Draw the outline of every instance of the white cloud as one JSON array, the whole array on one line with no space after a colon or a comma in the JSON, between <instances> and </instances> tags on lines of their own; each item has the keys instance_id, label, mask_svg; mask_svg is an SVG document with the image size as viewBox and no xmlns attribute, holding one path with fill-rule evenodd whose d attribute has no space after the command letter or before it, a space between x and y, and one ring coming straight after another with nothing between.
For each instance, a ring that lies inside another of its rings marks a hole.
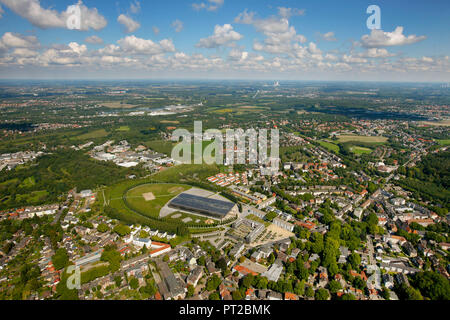
<instances>
[{"instance_id":1,"label":"white cloud","mask_svg":"<svg viewBox=\"0 0 450 320\"><path fill-rule=\"evenodd\" d=\"M361 39L361 43L364 47L369 48L377 48L391 46L398 46L410 44L425 40L427 36L421 36L411 35L407 36L403 35L403 27L399 26L392 32L385 32L382 30L372 30L370 35L364 35Z\"/></svg>"},{"instance_id":2,"label":"white cloud","mask_svg":"<svg viewBox=\"0 0 450 320\"><path fill-rule=\"evenodd\" d=\"M39 42L37 38L34 36L24 36L22 35L9 32L7 32L1 37L0 41L4 46L14 48L33 48L39 46Z\"/></svg>"},{"instance_id":3,"label":"white cloud","mask_svg":"<svg viewBox=\"0 0 450 320\"><path fill-rule=\"evenodd\" d=\"M334 32L330 32L332 31L320 35L323 40L328 41L337 41L336 37L335 36Z\"/></svg>"},{"instance_id":4,"label":"white cloud","mask_svg":"<svg viewBox=\"0 0 450 320\"><path fill-rule=\"evenodd\" d=\"M0 19L3 17L4 11L2 7L0 5Z\"/></svg>"},{"instance_id":5,"label":"white cloud","mask_svg":"<svg viewBox=\"0 0 450 320\"><path fill-rule=\"evenodd\" d=\"M237 32L233 30L233 28L230 24L226 24L222 26L216 25L214 29L214 34L206 38L201 39L196 45L196 47L209 48L217 48L223 46L228 46L232 44L236 41L242 40L243 36Z\"/></svg>"},{"instance_id":6,"label":"white cloud","mask_svg":"<svg viewBox=\"0 0 450 320\"><path fill-rule=\"evenodd\" d=\"M224 0L207 0L207 2L195 3L192 4L192 7L197 11L205 9L208 11L216 11L221 7L223 6L224 2Z\"/></svg>"},{"instance_id":7,"label":"white cloud","mask_svg":"<svg viewBox=\"0 0 450 320\"><path fill-rule=\"evenodd\" d=\"M127 15L122 14L118 17L117 21L124 26L126 32L129 33L135 32L136 30L140 28L140 24Z\"/></svg>"},{"instance_id":8,"label":"white cloud","mask_svg":"<svg viewBox=\"0 0 450 320\"><path fill-rule=\"evenodd\" d=\"M305 14L305 10L304 9L292 8L282 7L278 7L279 14L280 16L288 19L293 16L302 16Z\"/></svg>"},{"instance_id":9,"label":"white cloud","mask_svg":"<svg viewBox=\"0 0 450 320\"><path fill-rule=\"evenodd\" d=\"M364 53L360 54L360 56L370 58L385 58L395 56L395 54L390 53L384 48L368 48Z\"/></svg>"},{"instance_id":10,"label":"white cloud","mask_svg":"<svg viewBox=\"0 0 450 320\"><path fill-rule=\"evenodd\" d=\"M184 27L184 26L183 22L177 19L178 20L173 21L171 25L177 33L182 31Z\"/></svg>"},{"instance_id":11,"label":"white cloud","mask_svg":"<svg viewBox=\"0 0 450 320\"><path fill-rule=\"evenodd\" d=\"M290 26L288 18L284 17L291 15L285 10L281 10L280 16L272 16L265 19L261 19L255 18L255 13L246 10L239 14L235 19L235 23L249 24L254 26L258 32L263 33L266 37L263 44L256 40L253 47L254 50L274 54L291 54L295 43L305 43L307 40L305 36L297 34L296 29L292 26Z\"/></svg>"},{"instance_id":12,"label":"white cloud","mask_svg":"<svg viewBox=\"0 0 450 320\"><path fill-rule=\"evenodd\" d=\"M67 28L67 21L72 14L69 10L69 6L65 12L59 12L55 10L42 8L39 0L0 0L0 2L22 17L28 20L33 25L42 29L53 28ZM78 5L81 11L81 26L80 30L85 31L92 29L97 30L101 30L107 25L107 21L103 16L99 14L97 8L87 8L80 0L77 5Z\"/></svg>"},{"instance_id":13,"label":"white cloud","mask_svg":"<svg viewBox=\"0 0 450 320\"><path fill-rule=\"evenodd\" d=\"M140 12L141 10L141 5L139 1L136 0L130 4L130 9L131 13L136 14Z\"/></svg>"},{"instance_id":14,"label":"white cloud","mask_svg":"<svg viewBox=\"0 0 450 320\"><path fill-rule=\"evenodd\" d=\"M142 39L134 36L129 36L122 39L117 42L122 50L128 53L153 55L171 52L175 52L175 47L172 41L167 39L162 40L158 43L156 43L151 40Z\"/></svg>"},{"instance_id":15,"label":"white cloud","mask_svg":"<svg viewBox=\"0 0 450 320\"><path fill-rule=\"evenodd\" d=\"M102 39L99 37L95 35L88 37L84 40L86 43L95 44L103 44L103 39Z\"/></svg>"}]
</instances>

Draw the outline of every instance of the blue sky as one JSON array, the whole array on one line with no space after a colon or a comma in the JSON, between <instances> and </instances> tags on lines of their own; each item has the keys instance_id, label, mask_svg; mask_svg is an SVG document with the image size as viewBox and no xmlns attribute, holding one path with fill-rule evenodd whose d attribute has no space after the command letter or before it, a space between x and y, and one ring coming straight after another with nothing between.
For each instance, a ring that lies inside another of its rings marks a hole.
<instances>
[{"instance_id":1,"label":"blue sky","mask_svg":"<svg viewBox=\"0 0 450 320\"><path fill-rule=\"evenodd\" d=\"M325 0L310 1L282 0L275 1L253 0L168 0L164 1L144 0L96 0L0 0L0 78L233 78L262 79L326 80L450 81L449 1L372 1L350 0L343 1ZM381 30L370 31L366 25L368 5L378 5L381 10ZM76 4L81 10L81 30L69 30L66 23L69 15L67 7Z\"/></svg>"}]
</instances>

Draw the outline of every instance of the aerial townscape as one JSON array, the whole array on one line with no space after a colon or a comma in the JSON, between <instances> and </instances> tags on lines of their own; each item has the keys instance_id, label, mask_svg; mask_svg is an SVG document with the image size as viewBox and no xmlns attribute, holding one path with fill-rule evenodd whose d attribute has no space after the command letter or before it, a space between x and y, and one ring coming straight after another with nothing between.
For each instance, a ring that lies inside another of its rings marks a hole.
<instances>
[{"instance_id":1,"label":"aerial townscape","mask_svg":"<svg viewBox=\"0 0 450 320\"><path fill-rule=\"evenodd\" d=\"M18 65L16 72L54 68L57 80L26 80L1 74L0 87L0 300L213 300L230 301L319 300L450 300L450 88L446 82L407 82L275 80L271 73L260 79L201 80L189 79L149 80L145 79L75 80L62 77L64 63L78 69L105 50L113 61L131 65L146 54L165 66L166 52L174 52L166 41L134 44L123 39L94 53L72 42L69 49L44 43L50 50L34 55L29 51L41 49L36 36L7 33L0 40L0 71ZM278 14L264 20L244 10L234 24L253 24L267 36L266 41L254 44L254 51L278 45L267 24L281 22L289 25L289 20L303 16L299 9L279 8ZM200 40L198 47L240 51L238 46L228 46L218 38L228 31L227 41L237 44L240 33L217 25L215 35ZM39 29L39 23L12 1L0 0L0 19L26 20ZM230 1L207 0L191 10L197 14L215 14ZM259 143L218 142L229 138L230 129L238 136L240 131L258 133ZM130 13L117 21L133 32L140 27L125 19L137 16L143 2L131 1ZM67 12L43 8L44 1L20 0L22 4L32 4L58 20ZM258 68L246 60L255 58L252 53L241 54L230 68ZM261 151L261 143L268 144L267 157L250 158ZM449 80L448 57L438 66ZM193 137L194 143L184 145L182 161L175 149ZM83 12L87 10L95 21L100 14L80 2ZM13 63L12 47L23 55ZM279 132L279 145L274 145L272 132ZM414 35L406 44L425 41ZM84 31L102 29L93 22ZM304 55L323 54L318 48ZM184 28L180 20L173 28ZM88 43L103 44L92 38ZM162 50L158 55L145 52ZM219 154L228 155L218 162ZM39 59L48 59L43 67Z\"/></svg>"}]
</instances>

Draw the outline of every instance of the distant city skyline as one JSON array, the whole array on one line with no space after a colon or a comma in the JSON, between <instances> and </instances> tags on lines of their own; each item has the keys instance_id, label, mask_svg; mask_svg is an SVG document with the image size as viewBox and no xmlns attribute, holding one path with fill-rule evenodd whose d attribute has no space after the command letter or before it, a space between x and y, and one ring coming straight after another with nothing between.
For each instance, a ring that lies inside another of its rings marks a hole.
<instances>
[{"instance_id":1,"label":"distant city skyline","mask_svg":"<svg viewBox=\"0 0 450 320\"><path fill-rule=\"evenodd\" d=\"M228 0L171 0L167 1L123 0L114 1L72 0L0 0L0 79L169 79L215 79L276 80L442 82L450 82L450 21L448 17L450 6L448 1L366 1L348 0L344 4L330 0L302 2L293 0L244 1ZM369 30L366 23L370 15L365 11L372 4L381 8L381 30Z\"/></svg>"}]
</instances>

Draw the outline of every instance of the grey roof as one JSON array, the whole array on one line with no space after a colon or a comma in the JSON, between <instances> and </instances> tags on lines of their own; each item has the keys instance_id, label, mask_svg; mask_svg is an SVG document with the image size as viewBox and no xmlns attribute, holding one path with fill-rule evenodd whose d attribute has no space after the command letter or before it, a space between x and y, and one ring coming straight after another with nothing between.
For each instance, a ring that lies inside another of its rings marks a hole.
<instances>
[{"instance_id":1,"label":"grey roof","mask_svg":"<svg viewBox=\"0 0 450 320\"><path fill-rule=\"evenodd\" d=\"M235 205L235 204L231 202L225 201L202 197L190 194L182 193L177 197L170 202L170 206L178 208L200 212L202 213L215 215L224 217L228 214Z\"/></svg>"}]
</instances>

